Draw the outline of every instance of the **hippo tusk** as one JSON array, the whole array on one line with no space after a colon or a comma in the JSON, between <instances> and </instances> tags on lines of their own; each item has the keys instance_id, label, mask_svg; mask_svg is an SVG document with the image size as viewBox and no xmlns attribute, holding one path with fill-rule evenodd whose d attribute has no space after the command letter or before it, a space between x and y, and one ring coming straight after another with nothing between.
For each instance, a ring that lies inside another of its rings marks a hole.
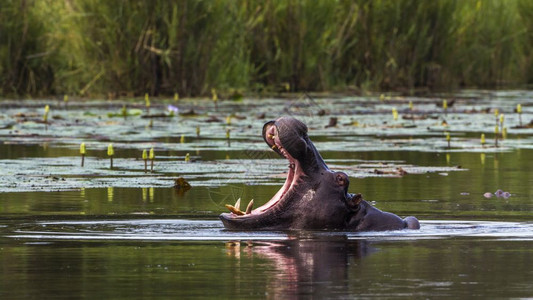
<instances>
[{"instance_id":1,"label":"hippo tusk","mask_svg":"<svg viewBox=\"0 0 533 300\"><path fill-rule=\"evenodd\" d=\"M224 206L229 209L228 210L233 213L237 215L244 215L245 213L240 210L235 208L234 206L227 204Z\"/></svg>"},{"instance_id":2,"label":"hippo tusk","mask_svg":"<svg viewBox=\"0 0 533 300\"><path fill-rule=\"evenodd\" d=\"M234 206L227 204L224 206L231 212L237 215L242 215L246 214L244 212L240 210L240 206L241 198L239 198L235 204Z\"/></svg>"},{"instance_id":3,"label":"hippo tusk","mask_svg":"<svg viewBox=\"0 0 533 300\"><path fill-rule=\"evenodd\" d=\"M253 199L251 200L250 201L246 209L246 214L250 214L252 212L253 206Z\"/></svg>"}]
</instances>

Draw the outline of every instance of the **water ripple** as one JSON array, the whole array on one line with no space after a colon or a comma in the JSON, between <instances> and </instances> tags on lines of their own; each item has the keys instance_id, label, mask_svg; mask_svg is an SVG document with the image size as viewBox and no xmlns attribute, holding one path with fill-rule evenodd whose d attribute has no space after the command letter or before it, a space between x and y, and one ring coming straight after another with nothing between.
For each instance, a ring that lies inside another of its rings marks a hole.
<instances>
[{"instance_id":1,"label":"water ripple","mask_svg":"<svg viewBox=\"0 0 533 300\"><path fill-rule=\"evenodd\" d=\"M14 225L12 230L6 234L7 237L19 239L44 240L99 240L116 241L125 240L148 241L219 241L242 240L272 240L328 238L336 238L340 236L350 240L411 240L461 238L482 238L496 240L533 240L533 223L529 222L462 221L436 221L430 220L421 222L421 229L378 232L306 231L242 231L238 232L225 230L219 221L211 220L189 220L148 219L144 220L67 221L39 222Z\"/></svg>"}]
</instances>

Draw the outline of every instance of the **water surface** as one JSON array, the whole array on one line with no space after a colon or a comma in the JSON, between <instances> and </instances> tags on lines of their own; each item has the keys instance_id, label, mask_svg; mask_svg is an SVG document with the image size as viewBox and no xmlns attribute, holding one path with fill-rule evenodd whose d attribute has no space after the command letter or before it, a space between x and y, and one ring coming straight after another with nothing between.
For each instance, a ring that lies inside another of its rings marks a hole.
<instances>
[{"instance_id":1,"label":"water surface","mask_svg":"<svg viewBox=\"0 0 533 300\"><path fill-rule=\"evenodd\" d=\"M389 95L383 102L376 97L268 99L263 101L221 102L216 112L210 103L187 101L177 103L182 112L194 108L198 115L162 118L118 117L123 103L99 101L71 104L66 108L54 101L2 102L0 117L0 291L1 299L40 298L261 298L285 298L448 297L511 298L532 297L533 283L533 199L533 129L516 129L520 118L512 111L518 102L523 106L522 122L533 119L533 94L528 91L463 91L457 94L407 98ZM350 192L359 192L377 207L403 216L414 215L421 219L421 230L359 233L328 231L265 231L237 232L224 230L218 218L226 203L232 204L239 198L261 204L269 200L282 185L288 163L270 152L259 135L264 122L283 114L296 115L310 126L310 136L331 169L345 171L350 177ZM492 133L497 117L492 113L495 108L504 113L509 136L495 147ZM154 172L145 173L141 151L153 147L156 153ZM185 177L193 187L187 191L173 188L175 178ZM50 124L40 122L44 104L52 104ZM110 169L106 149L109 142L115 145L114 169ZM88 151L84 168L80 167L79 144L85 141ZM455 97L455 105L445 112L437 106L445 98ZM166 103L154 101L152 113L165 113ZM493 195L498 188L511 194L506 198ZM394 106L400 113L399 120L392 120L391 110ZM142 109L141 105L126 100L129 109ZM338 117L338 126L327 127L331 117ZM487 143L482 147L479 134L486 133ZM447 147L445 132L451 135L451 148ZM414 121L402 117L411 115L424 117ZM400 167L408 173L402 176L394 172ZM414 111L408 108L409 100L414 103ZM184 162L187 152L192 161ZM230 130L229 142L225 131Z\"/></svg>"}]
</instances>

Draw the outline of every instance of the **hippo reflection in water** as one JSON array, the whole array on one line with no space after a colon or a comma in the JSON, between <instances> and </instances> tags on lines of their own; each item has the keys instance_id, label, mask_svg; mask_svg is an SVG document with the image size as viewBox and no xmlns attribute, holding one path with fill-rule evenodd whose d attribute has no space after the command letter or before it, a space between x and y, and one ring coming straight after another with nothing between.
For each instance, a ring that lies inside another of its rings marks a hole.
<instances>
[{"instance_id":1,"label":"hippo reflection in water","mask_svg":"<svg viewBox=\"0 0 533 300\"><path fill-rule=\"evenodd\" d=\"M304 229L319 230L323 229L357 231L375 231L407 229L419 229L419 221L414 217L407 217L403 219L394 214L381 211L364 200L360 194L348 194L349 181L348 176L342 172L335 172L329 169L307 134L308 128L303 122L291 117L282 117L264 124L262 135L269 147L289 161L289 168L286 181L281 189L265 204L252 210L253 203L249 204L245 212L240 210L240 204L233 206L227 205L231 212L221 214L220 218L227 229L238 230L285 230Z\"/></svg>"}]
</instances>

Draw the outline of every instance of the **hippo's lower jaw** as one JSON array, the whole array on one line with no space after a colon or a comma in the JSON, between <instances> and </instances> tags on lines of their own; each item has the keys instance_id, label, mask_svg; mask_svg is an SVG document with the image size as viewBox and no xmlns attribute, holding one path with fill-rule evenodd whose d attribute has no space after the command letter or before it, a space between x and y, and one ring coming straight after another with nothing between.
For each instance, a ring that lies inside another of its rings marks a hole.
<instances>
[{"instance_id":1,"label":"hippo's lower jaw","mask_svg":"<svg viewBox=\"0 0 533 300\"><path fill-rule=\"evenodd\" d=\"M262 230L327 229L356 231L414 229L419 229L418 219L411 217L402 219L393 214L381 211L362 199L361 195L354 195L347 193L349 182L348 176L344 173L331 171L327 166L307 135L307 128L305 124L291 117L284 117L266 123L263 128L263 138L269 147L288 160L289 164L286 181L280 190L265 204L253 210L252 200L244 212L240 208L240 199L234 206L225 205L232 212L220 214L220 218L227 229L238 230Z\"/></svg>"}]
</instances>

